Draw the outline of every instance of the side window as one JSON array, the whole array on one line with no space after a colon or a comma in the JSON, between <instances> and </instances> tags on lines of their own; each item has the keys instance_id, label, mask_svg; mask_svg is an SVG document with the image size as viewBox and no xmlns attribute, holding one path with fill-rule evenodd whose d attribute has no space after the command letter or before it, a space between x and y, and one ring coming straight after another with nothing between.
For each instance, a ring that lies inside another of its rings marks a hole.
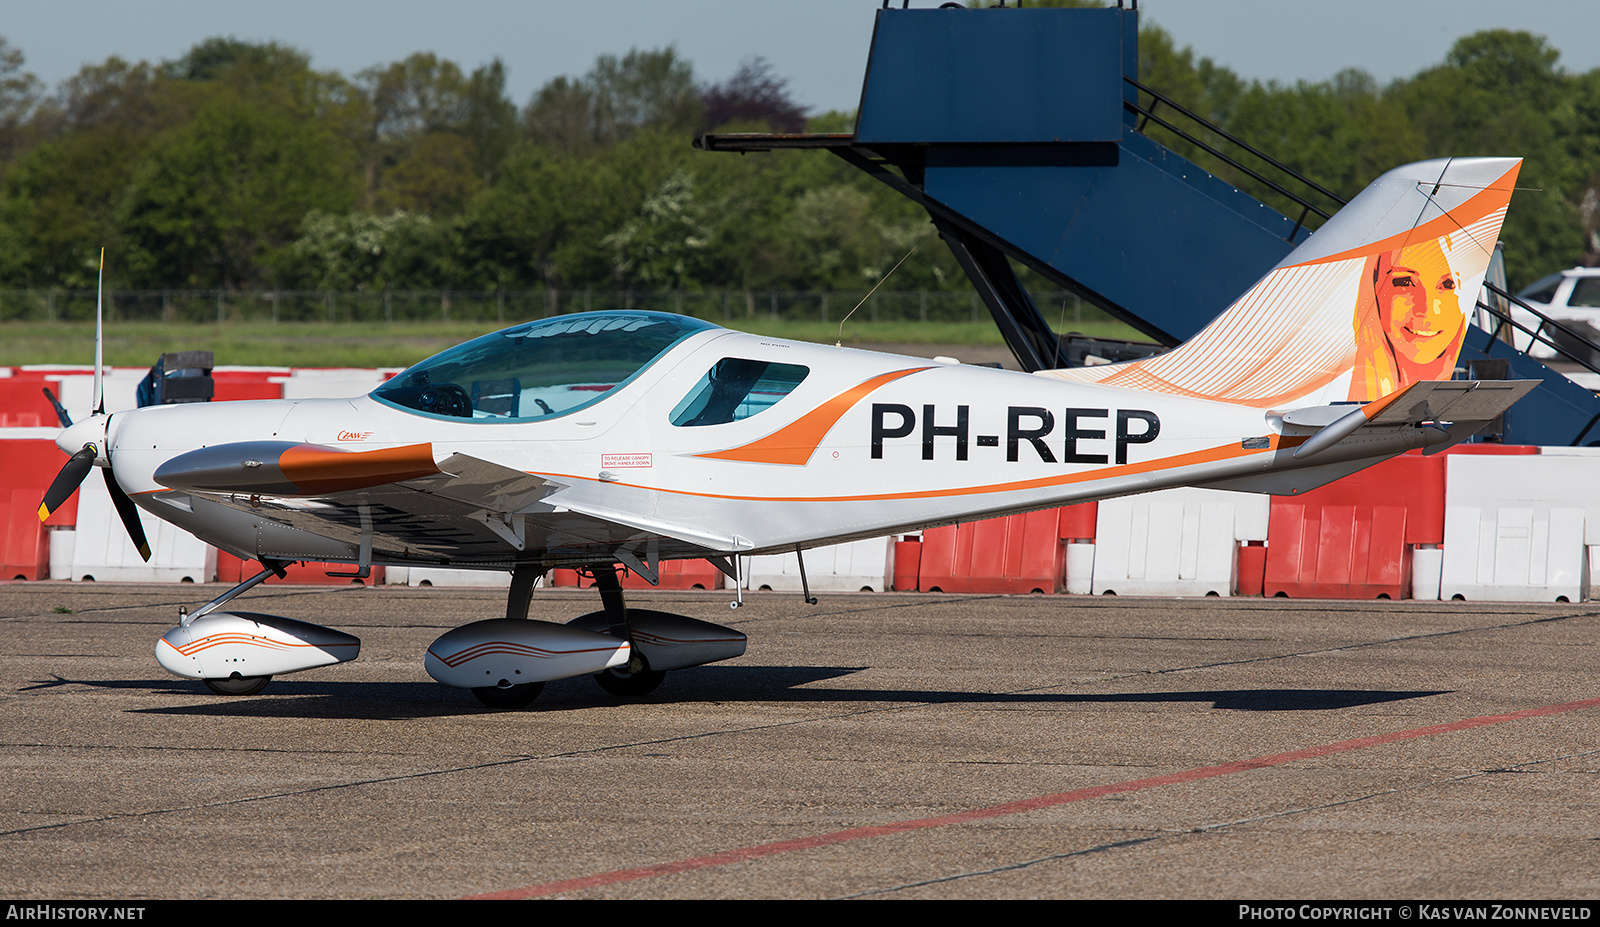
<instances>
[{"instance_id":1,"label":"side window","mask_svg":"<svg viewBox=\"0 0 1600 927\"><path fill-rule=\"evenodd\" d=\"M1568 300L1568 306L1592 308L1600 307L1600 277L1589 276L1580 278L1576 282Z\"/></svg>"},{"instance_id":2,"label":"side window","mask_svg":"<svg viewBox=\"0 0 1600 927\"><path fill-rule=\"evenodd\" d=\"M730 423L748 418L772 406L796 388L809 373L809 367L736 358L724 358L716 363L697 383L672 411L670 421L672 425L686 427Z\"/></svg>"}]
</instances>

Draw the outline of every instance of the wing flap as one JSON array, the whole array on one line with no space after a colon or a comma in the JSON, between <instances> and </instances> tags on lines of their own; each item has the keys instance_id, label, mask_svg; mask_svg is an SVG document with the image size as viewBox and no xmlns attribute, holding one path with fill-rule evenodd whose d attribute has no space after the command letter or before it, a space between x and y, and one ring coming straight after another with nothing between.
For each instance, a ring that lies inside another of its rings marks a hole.
<instances>
[{"instance_id":1,"label":"wing flap","mask_svg":"<svg viewBox=\"0 0 1600 927\"><path fill-rule=\"evenodd\" d=\"M656 534L710 551L723 552L750 550L752 546L749 542L733 537L717 535L654 519L589 504L564 500L561 505L567 510L612 523L629 527L639 531Z\"/></svg>"},{"instance_id":2,"label":"wing flap","mask_svg":"<svg viewBox=\"0 0 1600 927\"><path fill-rule=\"evenodd\" d=\"M398 484L411 490L448 499L503 514L515 513L537 502L563 485L517 470L464 454L456 453L437 464L439 474L405 481Z\"/></svg>"}]
</instances>

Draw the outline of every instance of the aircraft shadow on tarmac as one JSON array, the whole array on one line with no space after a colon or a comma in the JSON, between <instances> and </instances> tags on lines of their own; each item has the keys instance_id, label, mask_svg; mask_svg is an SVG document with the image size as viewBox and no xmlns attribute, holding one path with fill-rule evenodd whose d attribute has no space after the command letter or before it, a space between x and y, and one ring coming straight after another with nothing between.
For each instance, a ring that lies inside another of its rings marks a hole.
<instances>
[{"instance_id":1,"label":"aircraft shadow on tarmac","mask_svg":"<svg viewBox=\"0 0 1600 927\"><path fill-rule=\"evenodd\" d=\"M966 691L811 687L815 683L851 676L867 667L708 666L673 672L657 692L640 699L621 699L604 693L590 679L579 677L550 682L527 711L579 710L628 703L663 705L716 702L919 703L1033 706L1206 703L1219 710L1262 711L1327 711L1446 694L1449 690L1254 689L1118 693L1030 692L994 693ZM421 681L410 683L356 682L291 677L275 678L263 694L235 698L210 694L199 682L179 679L125 680L72 680L57 676L20 689L24 691L68 685L141 691L154 695L192 696L203 700L193 704L130 710L141 714L387 720L491 713L468 692Z\"/></svg>"}]
</instances>

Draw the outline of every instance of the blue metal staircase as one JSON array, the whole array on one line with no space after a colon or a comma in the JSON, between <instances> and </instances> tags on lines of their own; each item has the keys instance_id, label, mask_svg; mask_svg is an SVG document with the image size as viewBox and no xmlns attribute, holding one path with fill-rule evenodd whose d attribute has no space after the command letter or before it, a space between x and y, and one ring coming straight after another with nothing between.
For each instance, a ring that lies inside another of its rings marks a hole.
<instances>
[{"instance_id":1,"label":"blue metal staircase","mask_svg":"<svg viewBox=\"0 0 1600 927\"><path fill-rule=\"evenodd\" d=\"M1067 351L1019 282L1010 261L1020 262L1166 346L1190 338L1309 235L1308 221L1329 216L1342 200L1138 82L1137 10L1119 9L883 9L878 14L855 132L829 135L722 134L701 136L695 143L705 150L746 152L786 148L825 148L922 205L983 298L1023 369L1067 366ZM1506 419L1503 441L1563 445L1600 440L1600 399L1489 333L1473 329L1462 360L1505 359L1510 376L1544 381ZM1295 205L1293 219L1190 162L1145 133L1152 123L1219 158Z\"/></svg>"}]
</instances>

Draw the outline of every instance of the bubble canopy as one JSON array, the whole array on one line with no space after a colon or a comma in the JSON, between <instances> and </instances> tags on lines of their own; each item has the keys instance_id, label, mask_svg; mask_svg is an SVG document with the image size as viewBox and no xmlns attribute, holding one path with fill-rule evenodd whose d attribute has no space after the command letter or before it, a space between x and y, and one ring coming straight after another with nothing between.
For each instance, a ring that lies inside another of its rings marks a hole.
<instances>
[{"instance_id":1,"label":"bubble canopy","mask_svg":"<svg viewBox=\"0 0 1600 927\"><path fill-rule=\"evenodd\" d=\"M372 398L423 415L490 422L535 421L568 414L595 403L636 376L685 338L719 327L690 317L646 311L610 311L565 315L522 324L469 341L434 356L402 372L371 393Z\"/></svg>"}]
</instances>

